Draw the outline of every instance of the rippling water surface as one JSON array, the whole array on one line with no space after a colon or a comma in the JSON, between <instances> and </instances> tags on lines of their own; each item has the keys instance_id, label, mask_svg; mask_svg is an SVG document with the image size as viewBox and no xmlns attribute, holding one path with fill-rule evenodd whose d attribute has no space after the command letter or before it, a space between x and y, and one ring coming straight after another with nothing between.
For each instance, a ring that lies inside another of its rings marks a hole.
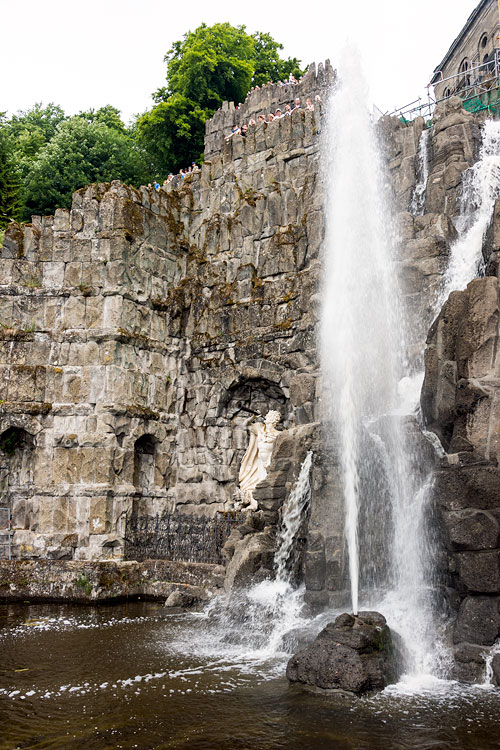
<instances>
[{"instance_id":1,"label":"rippling water surface","mask_svg":"<svg viewBox=\"0 0 500 750\"><path fill-rule=\"evenodd\" d=\"M358 700L305 693L289 686L283 675L288 656L284 652L270 658L265 649L256 650L245 644L244 632L229 636L226 644L211 633L206 613L170 614L159 604L135 603L98 608L45 605L0 605L0 749L45 748L99 750L189 748L204 750L328 748L362 750L421 748L453 748L483 750L500 747L500 691L482 688L464 688L451 683L397 686L374 698ZM316 620L316 630L324 623Z\"/></svg>"}]
</instances>

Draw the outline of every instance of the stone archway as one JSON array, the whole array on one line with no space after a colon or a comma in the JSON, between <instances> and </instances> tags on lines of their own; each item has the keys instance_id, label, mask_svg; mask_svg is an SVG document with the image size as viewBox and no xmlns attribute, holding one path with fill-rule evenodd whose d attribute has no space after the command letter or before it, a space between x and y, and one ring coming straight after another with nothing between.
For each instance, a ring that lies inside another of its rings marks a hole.
<instances>
[{"instance_id":1,"label":"stone archway","mask_svg":"<svg viewBox=\"0 0 500 750\"><path fill-rule=\"evenodd\" d=\"M16 487L24 488L33 483L33 458L34 440L33 436L21 427L11 425L0 434L0 492L7 492L9 488Z\"/></svg>"},{"instance_id":2,"label":"stone archway","mask_svg":"<svg viewBox=\"0 0 500 750\"><path fill-rule=\"evenodd\" d=\"M138 438L134 444L134 460L133 483L137 491L144 495L155 486L156 452L157 439L152 435L147 433Z\"/></svg>"},{"instance_id":3,"label":"stone archway","mask_svg":"<svg viewBox=\"0 0 500 750\"><path fill-rule=\"evenodd\" d=\"M227 442L220 452L223 463L227 463L233 480L227 485L228 499L231 498L238 484L238 476L243 458L248 447L250 438L250 421L254 418L264 418L269 411L277 411L281 417L277 427L281 430L288 427L291 408L290 401L280 384L265 377L246 377L242 375L227 388L220 399L218 411L219 418L218 423L222 435L227 435Z\"/></svg>"}]
</instances>

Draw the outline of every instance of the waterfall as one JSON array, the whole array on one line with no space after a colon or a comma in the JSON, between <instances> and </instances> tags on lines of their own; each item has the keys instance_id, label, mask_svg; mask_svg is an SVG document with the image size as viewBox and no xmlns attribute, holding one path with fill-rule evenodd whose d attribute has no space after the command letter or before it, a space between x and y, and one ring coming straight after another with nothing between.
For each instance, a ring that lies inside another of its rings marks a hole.
<instances>
[{"instance_id":1,"label":"waterfall","mask_svg":"<svg viewBox=\"0 0 500 750\"><path fill-rule=\"evenodd\" d=\"M494 683L493 680L494 676L493 669L493 661L494 657L500 654L500 640L497 640L494 644L485 655L485 676L484 685L490 687L494 687Z\"/></svg>"},{"instance_id":2,"label":"waterfall","mask_svg":"<svg viewBox=\"0 0 500 750\"><path fill-rule=\"evenodd\" d=\"M312 451L309 451L302 464L296 484L284 503L281 523L277 539L277 546L274 563L276 574L276 580L290 582L295 565L294 556L297 538L300 528L304 521L304 517L310 502L311 489L309 476L312 464Z\"/></svg>"},{"instance_id":3,"label":"waterfall","mask_svg":"<svg viewBox=\"0 0 500 750\"><path fill-rule=\"evenodd\" d=\"M392 628L403 637L407 671L416 675L431 670L435 657L431 587L431 542L426 533L426 511L430 497L428 473L417 450L410 444L408 426L397 385L410 376L406 361L405 330L408 323L397 278L395 233L386 188L387 183L373 127L363 103L367 101L366 86L357 65L359 54L350 49L339 64L340 84L330 99L325 159L327 170L327 231L321 328L321 354L324 416L338 450L341 472L352 609L356 614L360 605L380 608Z\"/></svg>"},{"instance_id":4,"label":"waterfall","mask_svg":"<svg viewBox=\"0 0 500 750\"><path fill-rule=\"evenodd\" d=\"M478 161L467 172L464 179L461 199L460 214L456 223L459 237L450 250L450 261L445 275L443 289L439 302L439 309L453 290L464 290L468 283L482 271L483 263L482 249L484 239L492 218L495 202L500 195L500 120L487 120L483 127L483 138Z\"/></svg>"},{"instance_id":5,"label":"waterfall","mask_svg":"<svg viewBox=\"0 0 500 750\"><path fill-rule=\"evenodd\" d=\"M425 202L427 183L429 172L429 156L430 130L424 129L420 135L417 160L417 167L416 171L418 180L414 190L410 204L410 213L414 216L423 215L425 210Z\"/></svg>"},{"instance_id":6,"label":"waterfall","mask_svg":"<svg viewBox=\"0 0 500 750\"><path fill-rule=\"evenodd\" d=\"M235 589L227 596L216 597L207 607L202 616L204 620L202 643L197 642L197 650L211 656L223 656L245 661L260 661L285 655L289 650L294 648L294 633L310 624L303 611L304 586L296 586L296 575L300 560L297 542L301 529L306 521L311 494L310 476L313 454L310 450L302 463L295 485L284 501L281 522L277 536L274 566L275 575L273 580L265 579L244 589Z\"/></svg>"}]
</instances>

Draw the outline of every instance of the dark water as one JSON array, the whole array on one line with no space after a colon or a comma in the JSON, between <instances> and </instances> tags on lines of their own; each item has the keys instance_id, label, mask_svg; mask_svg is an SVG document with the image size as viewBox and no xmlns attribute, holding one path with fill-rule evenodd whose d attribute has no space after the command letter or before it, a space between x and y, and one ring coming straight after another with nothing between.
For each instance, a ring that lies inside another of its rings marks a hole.
<instances>
[{"instance_id":1,"label":"dark water","mask_svg":"<svg viewBox=\"0 0 500 750\"><path fill-rule=\"evenodd\" d=\"M23 748L45 748L97 750L191 748L200 750L275 749L298 750L303 748L348 750L436 749L453 748L483 750L500 747L500 691L442 685L426 695L383 694L375 698L358 700L304 693L289 686L283 676L286 656L271 658L229 646L225 654L200 615L170 615L159 605L136 603L108 607L0 606L0 750Z\"/></svg>"}]
</instances>

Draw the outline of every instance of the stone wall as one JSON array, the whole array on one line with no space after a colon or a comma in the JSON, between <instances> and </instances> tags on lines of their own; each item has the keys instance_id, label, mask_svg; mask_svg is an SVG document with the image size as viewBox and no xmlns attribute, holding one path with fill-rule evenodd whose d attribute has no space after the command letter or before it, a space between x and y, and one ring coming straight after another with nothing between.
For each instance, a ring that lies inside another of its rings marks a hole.
<instances>
[{"instance_id":1,"label":"stone wall","mask_svg":"<svg viewBox=\"0 0 500 750\"><path fill-rule=\"evenodd\" d=\"M92 561L21 560L17 561L0 561L0 603L13 602L27 603L69 601L74 603L89 604L135 599L165 601L172 592L181 591L196 601L202 601L221 592L224 580L224 570L222 566L197 563L185 563L155 560L140 562L110 561Z\"/></svg>"},{"instance_id":2,"label":"stone wall","mask_svg":"<svg viewBox=\"0 0 500 750\"><path fill-rule=\"evenodd\" d=\"M173 459L171 441L176 397L168 375L176 370L184 344L167 339L164 315L153 308L151 300L163 298L185 273L186 251L176 243L175 211L171 205L150 207L147 195L115 183L90 187L74 194L72 211L58 210L54 217L34 218L33 224L23 227L12 226L7 230L1 256L0 337L0 376L1 380L0 433L17 431L21 445L2 454L2 491L12 506L16 555L45 554L110 544L106 554L113 555L113 534L120 526L131 495L139 492L164 502ZM158 445L154 472L139 472L145 458L133 449L145 434Z\"/></svg>"},{"instance_id":3,"label":"stone wall","mask_svg":"<svg viewBox=\"0 0 500 750\"><path fill-rule=\"evenodd\" d=\"M297 97L301 99L301 105L305 107L306 99L310 97L313 102L317 94L325 101L326 93L335 80L336 74L328 59L324 64L320 63L317 69L313 63L301 80L295 84L290 83L283 85L273 83L254 89L248 93L245 102L236 105L232 102L225 102L222 106L206 124L205 147L205 159L210 159L224 149L224 138L230 134L233 126L248 123L251 118L257 119L258 115L263 115L267 118L270 113L274 113L278 107L284 108L286 104L292 105Z\"/></svg>"},{"instance_id":4,"label":"stone wall","mask_svg":"<svg viewBox=\"0 0 500 750\"><path fill-rule=\"evenodd\" d=\"M239 467L248 442L247 419L254 414L278 408L285 428L317 420L317 364L315 332L320 249L324 232L319 168L321 111L301 111L286 119L257 127L247 138L234 137L197 172L160 190L134 190L117 183L93 186L75 193L71 211L58 210L54 217L34 218L32 225L8 227L0 259L0 375L2 384L0 410L1 504L12 507L15 556L89 559L122 555L125 513L171 510L209 514L229 506L236 488Z\"/></svg>"}]
</instances>

